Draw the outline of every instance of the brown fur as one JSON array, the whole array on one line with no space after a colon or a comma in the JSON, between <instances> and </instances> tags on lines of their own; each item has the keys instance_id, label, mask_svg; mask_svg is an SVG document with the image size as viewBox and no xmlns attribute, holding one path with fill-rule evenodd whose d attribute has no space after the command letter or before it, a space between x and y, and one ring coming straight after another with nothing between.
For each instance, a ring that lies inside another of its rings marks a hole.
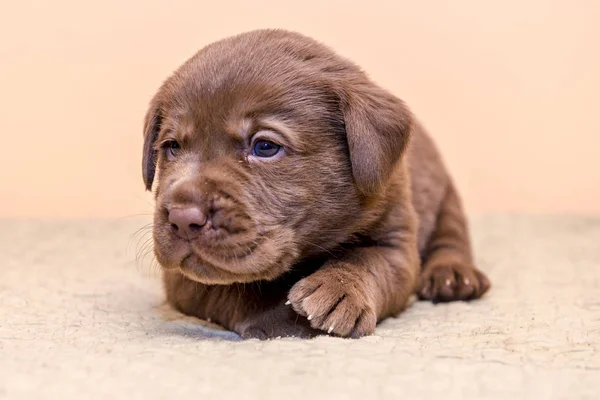
<instances>
[{"instance_id":1,"label":"brown fur","mask_svg":"<svg viewBox=\"0 0 600 400\"><path fill-rule=\"evenodd\" d=\"M441 301L476 299L489 289L488 279L474 267L466 223L458 195L432 142L402 101L370 81L358 67L317 42L299 34L278 30L261 30L235 36L207 46L190 59L165 82L153 99L145 121L143 170L146 187L150 190L158 168L154 230L154 252L163 269L167 299L174 307L187 314L211 320L246 337L309 336L327 332L348 338L372 334L379 320L399 314L415 291L422 299ZM187 241L177 236L168 220L170 209L190 205L200 208L209 217L199 237ZM254 138L265 135L285 148L282 156L271 159L258 159L249 152ZM170 154L164 147L175 140L181 146Z\"/></svg>"}]
</instances>

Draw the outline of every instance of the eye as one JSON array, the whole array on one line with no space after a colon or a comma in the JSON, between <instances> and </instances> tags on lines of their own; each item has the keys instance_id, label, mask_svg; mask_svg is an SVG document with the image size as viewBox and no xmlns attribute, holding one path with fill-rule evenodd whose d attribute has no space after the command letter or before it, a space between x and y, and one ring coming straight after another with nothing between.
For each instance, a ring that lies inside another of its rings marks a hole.
<instances>
[{"instance_id":1,"label":"eye","mask_svg":"<svg viewBox=\"0 0 600 400\"><path fill-rule=\"evenodd\" d=\"M281 150L281 146L272 142L265 140L259 140L254 143L252 150L252 155L257 157L268 158L275 156Z\"/></svg>"},{"instance_id":2,"label":"eye","mask_svg":"<svg viewBox=\"0 0 600 400\"><path fill-rule=\"evenodd\" d=\"M163 144L163 149L164 147L167 157L167 158L171 160L175 158L177 154L181 147L180 146L178 142L174 140L169 140L171 141L168 141Z\"/></svg>"}]
</instances>

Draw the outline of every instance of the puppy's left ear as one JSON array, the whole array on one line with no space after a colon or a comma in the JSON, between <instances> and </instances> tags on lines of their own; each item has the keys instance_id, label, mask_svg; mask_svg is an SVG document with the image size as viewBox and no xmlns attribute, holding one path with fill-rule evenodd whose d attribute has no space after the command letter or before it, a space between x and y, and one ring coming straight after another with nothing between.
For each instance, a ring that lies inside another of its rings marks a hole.
<instances>
[{"instance_id":1,"label":"puppy's left ear","mask_svg":"<svg viewBox=\"0 0 600 400\"><path fill-rule=\"evenodd\" d=\"M353 175L356 185L363 194L370 195L377 193L386 185L394 168L402 155L407 145L411 134L413 122L412 114L402 101L364 77L345 88L341 97L345 124Z\"/></svg>"},{"instance_id":2,"label":"puppy's left ear","mask_svg":"<svg viewBox=\"0 0 600 400\"><path fill-rule=\"evenodd\" d=\"M158 137L160 131L162 119L161 111L156 99L153 99L145 117L144 124L144 138L143 151L142 166L143 178L146 190L151 191L156 170L157 154L155 147L155 143Z\"/></svg>"}]
</instances>

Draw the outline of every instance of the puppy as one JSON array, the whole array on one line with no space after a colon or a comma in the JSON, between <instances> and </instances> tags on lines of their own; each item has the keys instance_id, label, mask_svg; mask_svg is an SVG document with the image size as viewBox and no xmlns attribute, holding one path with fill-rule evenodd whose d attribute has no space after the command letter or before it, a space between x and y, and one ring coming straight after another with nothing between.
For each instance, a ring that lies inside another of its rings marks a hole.
<instances>
[{"instance_id":1,"label":"puppy","mask_svg":"<svg viewBox=\"0 0 600 400\"><path fill-rule=\"evenodd\" d=\"M258 30L219 41L200 50L164 82L152 100L144 123L143 176L146 189L151 191L155 177L154 252L163 270L167 302L183 313L215 322L247 338L268 338L280 336L309 337L324 333L345 337L359 337L373 333L379 321L402 312L412 295L434 302L477 299L491 287L487 277L474 266L468 231L459 196L432 142L403 102L371 81L355 64L335 54L329 48L301 34L280 30Z\"/></svg>"}]
</instances>

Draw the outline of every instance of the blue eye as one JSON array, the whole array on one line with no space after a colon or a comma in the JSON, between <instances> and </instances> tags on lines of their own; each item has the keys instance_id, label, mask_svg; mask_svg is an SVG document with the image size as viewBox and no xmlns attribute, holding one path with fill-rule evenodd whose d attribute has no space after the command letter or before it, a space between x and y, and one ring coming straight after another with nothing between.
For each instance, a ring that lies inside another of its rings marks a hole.
<instances>
[{"instance_id":1,"label":"blue eye","mask_svg":"<svg viewBox=\"0 0 600 400\"><path fill-rule=\"evenodd\" d=\"M269 158L274 156L281 150L281 146L269 141L263 140L259 140L254 143L252 150L252 155L259 157L265 158Z\"/></svg>"},{"instance_id":2,"label":"blue eye","mask_svg":"<svg viewBox=\"0 0 600 400\"><path fill-rule=\"evenodd\" d=\"M177 141L173 140L172 140L163 144L163 148L166 150L167 158L171 160L175 158L178 152L181 148L181 147Z\"/></svg>"}]
</instances>

